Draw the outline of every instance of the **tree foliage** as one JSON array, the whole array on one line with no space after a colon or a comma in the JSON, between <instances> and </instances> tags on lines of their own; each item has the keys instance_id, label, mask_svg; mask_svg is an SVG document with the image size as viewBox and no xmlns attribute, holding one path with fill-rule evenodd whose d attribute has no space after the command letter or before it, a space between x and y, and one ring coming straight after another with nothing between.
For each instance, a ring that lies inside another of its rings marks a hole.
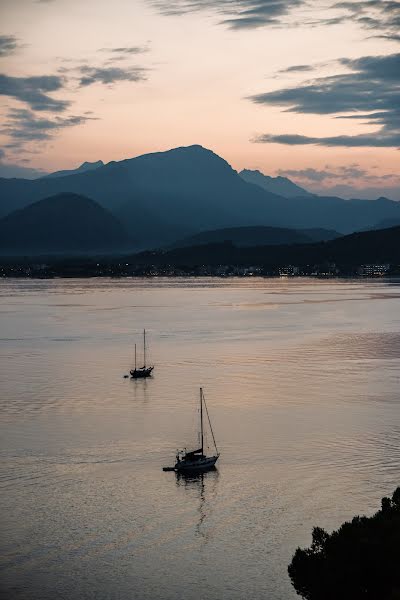
<instances>
[{"instance_id":1,"label":"tree foliage","mask_svg":"<svg viewBox=\"0 0 400 600\"><path fill-rule=\"evenodd\" d=\"M329 534L320 527L313 528L311 548L297 549L288 568L289 576L296 591L303 599L311 600L400 600L400 487L398 487L391 498L383 498L381 509L371 517L354 517L351 522L346 522L336 531Z\"/></svg>"}]
</instances>

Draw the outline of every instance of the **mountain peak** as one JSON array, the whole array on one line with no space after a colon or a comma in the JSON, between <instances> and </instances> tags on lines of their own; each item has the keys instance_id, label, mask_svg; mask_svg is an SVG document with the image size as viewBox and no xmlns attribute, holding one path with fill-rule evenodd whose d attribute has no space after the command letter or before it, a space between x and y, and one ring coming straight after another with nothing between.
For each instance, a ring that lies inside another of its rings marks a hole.
<instances>
[{"instance_id":1,"label":"mountain peak","mask_svg":"<svg viewBox=\"0 0 400 600\"><path fill-rule=\"evenodd\" d=\"M105 165L102 160L98 160L100 161L90 162L86 161L81 164L78 168L70 170L63 170L52 173L45 176L47 178L53 178L64 177L70 175L78 174L86 172L95 170Z\"/></svg>"},{"instance_id":2,"label":"mountain peak","mask_svg":"<svg viewBox=\"0 0 400 600\"><path fill-rule=\"evenodd\" d=\"M77 172L88 171L86 170L91 170L104 166L104 162L101 160L97 160L99 161L92 162L84 161L76 170Z\"/></svg>"},{"instance_id":3,"label":"mountain peak","mask_svg":"<svg viewBox=\"0 0 400 600\"><path fill-rule=\"evenodd\" d=\"M264 174L258 170L243 169L239 174L246 182L255 184L267 191L281 196L286 198L307 197L312 196L312 194L303 188L294 183L289 178L279 176L273 177Z\"/></svg>"}]
</instances>

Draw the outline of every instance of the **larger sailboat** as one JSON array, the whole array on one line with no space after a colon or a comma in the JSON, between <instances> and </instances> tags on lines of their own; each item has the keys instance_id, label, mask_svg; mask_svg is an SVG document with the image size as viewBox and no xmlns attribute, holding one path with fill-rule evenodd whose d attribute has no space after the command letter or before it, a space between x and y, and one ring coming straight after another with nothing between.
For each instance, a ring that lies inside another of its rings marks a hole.
<instances>
[{"instance_id":1,"label":"larger sailboat","mask_svg":"<svg viewBox=\"0 0 400 600\"><path fill-rule=\"evenodd\" d=\"M135 360L134 369L130 369L130 374L131 378L135 379L140 378L147 378L151 376L154 366L146 366L146 331L144 328L143 335L143 353L144 363L142 367L138 368L137 365L137 356L136 343L135 346Z\"/></svg>"},{"instance_id":2,"label":"larger sailboat","mask_svg":"<svg viewBox=\"0 0 400 600\"><path fill-rule=\"evenodd\" d=\"M209 415L202 388L200 388L200 440L201 446L197 449L189 451L185 449L177 452L175 467L167 467L163 470L173 470L179 473L187 473L203 471L214 467L220 455L216 443ZM207 456L205 452L204 435L204 412L207 418L212 437L213 443L215 450L212 455Z\"/></svg>"}]
</instances>

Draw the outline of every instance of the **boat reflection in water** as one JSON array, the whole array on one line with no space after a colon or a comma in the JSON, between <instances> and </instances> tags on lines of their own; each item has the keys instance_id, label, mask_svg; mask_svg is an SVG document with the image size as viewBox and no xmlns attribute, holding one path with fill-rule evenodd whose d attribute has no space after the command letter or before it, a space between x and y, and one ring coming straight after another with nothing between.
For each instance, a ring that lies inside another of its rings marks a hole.
<instances>
[{"instance_id":1,"label":"boat reflection in water","mask_svg":"<svg viewBox=\"0 0 400 600\"><path fill-rule=\"evenodd\" d=\"M215 503L217 492L219 473L217 469L214 467L206 471L193 472L189 474L180 472L175 473L177 487L184 488L191 497L190 499L193 506L198 498L198 507L197 509L198 517L195 528L196 534L207 540L208 532L205 522L207 517L211 517Z\"/></svg>"}]
</instances>

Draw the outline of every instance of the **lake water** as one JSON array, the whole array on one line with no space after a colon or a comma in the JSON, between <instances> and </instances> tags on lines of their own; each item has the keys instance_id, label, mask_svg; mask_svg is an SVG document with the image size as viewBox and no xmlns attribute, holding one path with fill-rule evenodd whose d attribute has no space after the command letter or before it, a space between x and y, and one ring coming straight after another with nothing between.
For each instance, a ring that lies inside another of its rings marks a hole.
<instances>
[{"instance_id":1,"label":"lake water","mask_svg":"<svg viewBox=\"0 0 400 600\"><path fill-rule=\"evenodd\" d=\"M372 514L400 482L400 281L248 279L58 280L4 280L0 283L1 486L1 597L36 600L182 600L292 600L296 597L287 575L287 566L296 547L309 545L314 524L331 530L356 514ZM185 479L161 468L173 464L176 448L195 445L199 386L203 386L221 455L217 470L197 479ZM122 377L132 367L134 342L141 344L141 329L148 329L150 356L156 366L152 380L134 381Z\"/></svg>"}]
</instances>

